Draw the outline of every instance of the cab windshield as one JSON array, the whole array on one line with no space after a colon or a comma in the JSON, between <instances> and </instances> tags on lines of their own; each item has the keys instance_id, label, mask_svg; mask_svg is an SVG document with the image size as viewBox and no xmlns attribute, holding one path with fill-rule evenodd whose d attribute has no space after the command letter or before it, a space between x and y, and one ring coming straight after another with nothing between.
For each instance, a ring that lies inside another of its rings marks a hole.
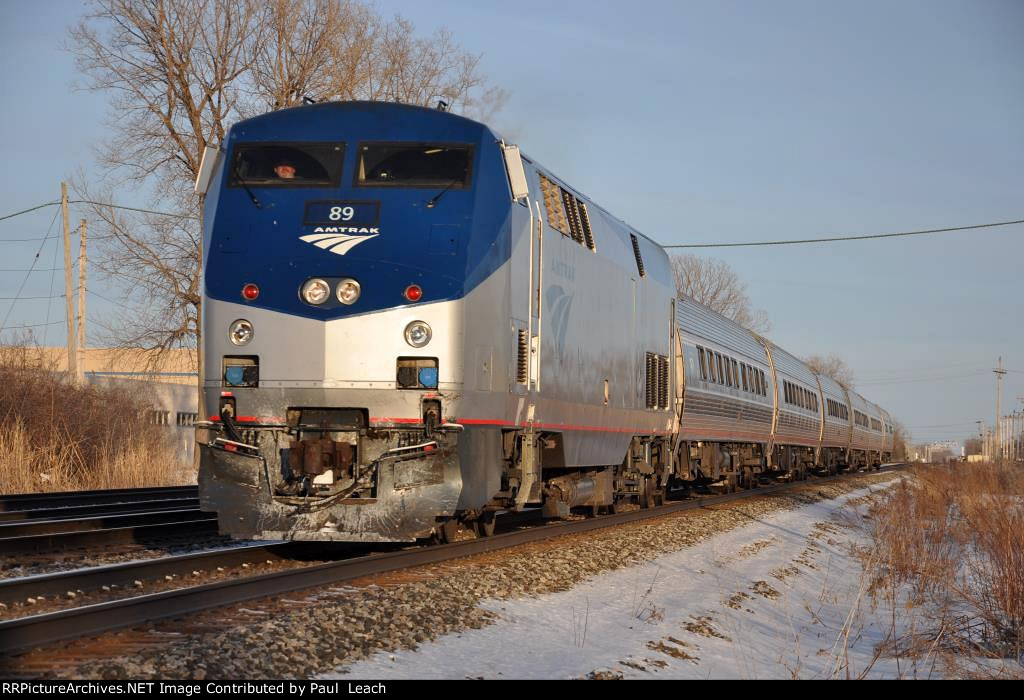
<instances>
[{"instance_id":1,"label":"cab windshield","mask_svg":"<svg viewBox=\"0 0 1024 700\"><path fill-rule=\"evenodd\" d=\"M235 149L230 182L230 186L339 186L344 156L344 143L305 143L299 144L261 143L257 144L239 144Z\"/></svg>"},{"instance_id":2,"label":"cab windshield","mask_svg":"<svg viewBox=\"0 0 1024 700\"><path fill-rule=\"evenodd\" d=\"M355 183L356 187L379 187L384 186L407 187L441 187L464 188L470 185L472 147L444 144L376 143L360 145Z\"/></svg>"}]
</instances>

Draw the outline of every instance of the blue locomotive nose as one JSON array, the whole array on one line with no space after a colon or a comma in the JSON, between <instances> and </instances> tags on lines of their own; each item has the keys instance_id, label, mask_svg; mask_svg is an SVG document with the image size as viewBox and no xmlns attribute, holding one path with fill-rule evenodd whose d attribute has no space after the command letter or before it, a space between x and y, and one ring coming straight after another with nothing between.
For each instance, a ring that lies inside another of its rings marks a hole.
<instances>
[{"instance_id":1,"label":"blue locomotive nose","mask_svg":"<svg viewBox=\"0 0 1024 700\"><path fill-rule=\"evenodd\" d=\"M508 183L493 136L481 124L433 110L360 103L316 105L295 110L279 110L236 125L229 134L221 187L209 204L216 212L206 244L204 280L208 297L323 321L364 314L413 303L427 303L460 299L501 265L507 254L498 241L507 232ZM311 298L303 293L304 285L318 278L330 284L329 292ZM337 286L343 279L354 280L361 292L346 296ZM244 297L246 285L259 286L258 298ZM405 292L415 286L415 299Z\"/></svg>"}]
</instances>

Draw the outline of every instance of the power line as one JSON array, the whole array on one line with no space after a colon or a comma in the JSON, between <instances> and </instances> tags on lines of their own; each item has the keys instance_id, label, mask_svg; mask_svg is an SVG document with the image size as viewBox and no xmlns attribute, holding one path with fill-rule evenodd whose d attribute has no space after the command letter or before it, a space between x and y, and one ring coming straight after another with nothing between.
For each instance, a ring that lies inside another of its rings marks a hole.
<instances>
[{"instance_id":1,"label":"power line","mask_svg":"<svg viewBox=\"0 0 1024 700\"><path fill-rule=\"evenodd\" d=\"M183 219L192 219L197 217L190 215L185 215L168 212L118 205L111 203L99 202L91 200L69 200L69 204L78 204L83 203L115 209L138 212Z\"/></svg>"},{"instance_id":2,"label":"power line","mask_svg":"<svg viewBox=\"0 0 1024 700\"><path fill-rule=\"evenodd\" d=\"M855 235L819 238L727 243L683 244L662 245L661 248L670 249L713 248L769 246L803 244L893 238L999 227L1024 223L1024 219L963 226L888 233ZM182 219L193 219L193 215L187 215L84 199L69 200L69 204L88 204L115 209ZM47 202L34 207L0 217L0 221L50 206L56 205L61 202ZM4 239L4 242L26 242L40 239L29 238L27 239Z\"/></svg>"},{"instance_id":3,"label":"power line","mask_svg":"<svg viewBox=\"0 0 1024 700\"><path fill-rule=\"evenodd\" d=\"M37 328L47 326L51 326L65 323L64 319L47 323L32 324L3 326L2 330L11 330L22 329Z\"/></svg>"},{"instance_id":4,"label":"power line","mask_svg":"<svg viewBox=\"0 0 1024 700\"><path fill-rule=\"evenodd\" d=\"M857 386L878 386L926 382L939 382L955 380L981 376L987 374L987 370L980 370L972 373L953 375L943 375L931 377L923 377L901 380L888 380L869 382L859 382Z\"/></svg>"},{"instance_id":5,"label":"power line","mask_svg":"<svg viewBox=\"0 0 1024 700\"><path fill-rule=\"evenodd\" d=\"M118 306L127 307L126 303L123 301L118 301L105 296L87 287L86 288L86 293L91 294L110 303L114 304Z\"/></svg>"},{"instance_id":6,"label":"power line","mask_svg":"<svg viewBox=\"0 0 1024 700\"><path fill-rule=\"evenodd\" d=\"M9 239L0 239L0 243L34 242L33 241L45 240L46 237L33 237L29 238ZM101 236L90 236L89 241L105 240L119 237L113 234ZM63 270L63 267L59 268Z\"/></svg>"},{"instance_id":7,"label":"power line","mask_svg":"<svg viewBox=\"0 0 1024 700\"><path fill-rule=\"evenodd\" d=\"M52 272L62 268L54 267L50 268L0 268L0 273L7 272L45 272L49 271Z\"/></svg>"},{"instance_id":8,"label":"power line","mask_svg":"<svg viewBox=\"0 0 1024 700\"><path fill-rule=\"evenodd\" d=\"M83 199L69 200L68 204L88 204L121 210L185 219L196 218L191 215L186 215L156 210L114 204L114 203ZM60 200L43 203L27 209L11 213L0 217L0 221L12 218L38 210L46 207L60 205ZM26 241L39 239L20 239Z\"/></svg>"},{"instance_id":9,"label":"power line","mask_svg":"<svg viewBox=\"0 0 1024 700\"><path fill-rule=\"evenodd\" d=\"M55 245L54 248L52 264L50 285L49 290L49 294L53 294L55 283L55 277L57 269L57 264L58 254L60 246ZM47 303L47 308L45 324L47 327L43 335L43 340L44 346L48 340L51 313L52 309L52 299Z\"/></svg>"},{"instance_id":10,"label":"power line","mask_svg":"<svg viewBox=\"0 0 1024 700\"><path fill-rule=\"evenodd\" d=\"M955 227L888 233L843 236L823 238L731 243L693 244L685 244L663 245L665 249L703 248L715 248L787 245L877 239L912 236L1006 226L1024 223L1024 219L1018 220Z\"/></svg>"},{"instance_id":11,"label":"power line","mask_svg":"<svg viewBox=\"0 0 1024 700\"><path fill-rule=\"evenodd\" d=\"M857 377L863 381L880 381L898 379L906 377L906 371L897 369L893 367L888 368L878 368L871 370L857 371ZM977 360L971 361L945 363L941 366L923 367L913 367L914 374L921 373L941 373L953 368L971 367L974 370L983 371L978 367Z\"/></svg>"},{"instance_id":12,"label":"power line","mask_svg":"<svg viewBox=\"0 0 1024 700\"><path fill-rule=\"evenodd\" d=\"M25 275L17 292L17 296L20 296L31 274L31 268L34 268L45 245L46 241L49 237L60 210L56 210L48 228L47 233L32 260L32 264L30 270ZM17 297L11 304L0 326L0 332L3 331L12 312L17 303Z\"/></svg>"},{"instance_id":13,"label":"power line","mask_svg":"<svg viewBox=\"0 0 1024 700\"><path fill-rule=\"evenodd\" d=\"M972 426L976 425L976 421L965 421L965 422L950 424L937 424L917 426L908 426L908 429L912 430L916 430L932 428L946 428L961 427L967 425Z\"/></svg>"},{"instance_id":14,"label":"power line","mask_svg":"<svg viewBox=\"0 0 1024 700\"><path fill-rule=\"evenodd\" d=\"M47 202L21 211L15 212L11 214L0 216L0 221L4 220L35 211L49 206L53 206L59 204L59 201L53 201L51 202Z\"/></svg>"}]
</instances>

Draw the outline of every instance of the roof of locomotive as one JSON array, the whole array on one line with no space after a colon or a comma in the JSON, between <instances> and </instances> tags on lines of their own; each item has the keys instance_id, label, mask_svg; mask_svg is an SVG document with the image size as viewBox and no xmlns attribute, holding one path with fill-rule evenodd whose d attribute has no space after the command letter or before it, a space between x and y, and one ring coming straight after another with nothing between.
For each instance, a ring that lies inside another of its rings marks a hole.
<instances>
[{"instance_id":1,"label":"roof of locomotive","mask_svg":"<svg viewBox=\"0 0 1024 700\"><path fill-rule=\"evenodd\" d=\"M329 126L333 116L345 112L371 114L385 118L400 115L405 122L420 127L455 125L456 129L466 134L477 132L477 141L483 142L488 134L494 142L504 143L504 139L495 129L484 123L462 115L434 108L404 103L376 101L334 101L302 105L275 110L237 122L230 129L228 139L234 138L250 129L262 130L266 128L272 129L301 115L303 119L311 117L323 120L324 126ZM576 187L570 184L536 159L522 150L523 158L573 191L592 206L660 249L661 244L610 212Z\"/></svg>"}]
</instances>

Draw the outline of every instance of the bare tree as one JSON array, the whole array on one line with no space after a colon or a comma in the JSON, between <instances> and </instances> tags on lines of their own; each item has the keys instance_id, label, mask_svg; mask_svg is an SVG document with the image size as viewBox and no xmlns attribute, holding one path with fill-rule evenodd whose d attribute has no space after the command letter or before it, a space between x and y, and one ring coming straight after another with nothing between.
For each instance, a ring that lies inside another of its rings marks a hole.
<instances>
[{"instance_id":1,"label":"bare tree","mask_svg":"<svg viewBox=\"0 0 1024 700\"><path fill-rule=\"evenodd\" d=\"M854 383L854 373L843 359L835 355L822 356L818 355L813 355L803 359L803 362L814 372L830 377L848 389L853 387Z\"/></svg>"},{"instance_id":2,"label":"bare tree","mask_svg":"<svg viewBox=\"0 0 1024 700\"><path fill-rule=\"evenodd\" d=\"M905 425L899 420L890 417L894 431L893 438L894 440L893 459L903 461L907 459L910 434Z\"/></svg>"},{"instance_id":3,"label":"bare tree","mask_svg":"<svg viewBox=\"0 0 1024 700\"><path fill-rule=\"evenodd\" d=\"M978 455L983 454L983 440L979 437L973 437L967 439L964 444L964 451L965 455Z\"/></svg>"},{"instance_id":4,"label":"bare tree","mask_svg":"<svg viewBox=\"0 0 1024 700\"><path fill-rule=\"evenodd\" d=\"M460 51L449 31L441 29L429 38L417 38L411 22L397 16L390 21L382 24L377 31L369 80L352 84L356 89L351 98L392 101L432 107L438 101L444 101L450 108L481 119L500 106L505 96L505 92L495 86L485 90L484 80L477 71L481 56Z\"/></svg>"},{"instance_id":5,"label":"bare tree","mask_svg":"<svg viewBox=\"0 0 1024 700\"><path fill-rule=\"evenodd\" d=\"M252 77L252 94L268 107L280 108L300 104L304 99L387 101L434 107L438 101L444 101L451 109L480 118L498 108L505 98L505 92L495 87L488 88L478 69L481 56L463 51L446 29L440 29L428 38L417 37L413 23L399 16L385 21L371 6L355 0L275 0L269 7L266 22L268 31L267 40L257 51ZM263 105L257 103L248 107L258 111Z\"/></svg>"},{"instance_id":6,"label":"bare tree","mask_svg":"<svg viewBox=\"0 0 1024 700\"><path fill-rule=\"evenodd\" d=\"M253 68L250 78L253 101L246 106L250 116L266 110L297 106L306 98L319 102L335 98L340 94L339 87L367 72L369 58L376 31L377 17L369 6L347 0L273 0L268 6L265 18L267 34L266 39L256 50Z\"/></svg>"},{"instance_id":7,"label":"bare tree","mask_svg":"<svg viewBox=\"0 0 1024 700\"><path fill-rule=\"evenodd\" d=\"M746 287L729 265L721 260L705 258L690 254L671 256L671 263L678 295L692 298L717 312L758 333L765 333L772 327L764 310L754 310L746 293Z\"/></svg>"},{"instance_id":8,"label":"bare tree","mask_svg":"<svg viewBox=\"0 0 1024 700\"><path fill-rule=\"evenodd\" d=\"M112 94L111 135L100 151L107 175L98 183L79 178L77 188L86 200L109 202L113 192L127 184L151 192L154 206L172 212L171 217L126 212L97 204L93 215L100 223L91 239L105 243L99 265L124 288L124 312L112 327L114 341L123 346L156 349L199 346L202 199L193 195L192 186L205 146L222 143L231 122L271 109L299 104L303 98L392 100L427 104L436 97L470 110L500 97L477 72L479 57L462 51L444 29L429 40L417 38L412 25L401 17L385 22L371 5L355 0L273 0L267 3L220 0L95 0L88 16L71 30L69 46L89 88Z\"/></svg>"},{"instance_id":9,"label":"bare tree","mask_svg":"<svg viewBox=\"0 0 1024 700\"><path fill-rule=\"evenodd\" d=\"M229 121L236 117L240 99L245 99L239 79L252 68L254 47L262 42L266 16L258 3L217 2L213 0L97 0L91 13L71 31L71 48L81 72L88 77L88 88L113 93L111 128L116 135L103 144L103 163L120 178L140 183L153 183L170 186L169 195L196 175L204 146L222 141ZM181 205L190 204L192 198L188 192L178 197Z\"/></svg>"},{"instance_id":10,"label":"bare tree","mask_svg":"<svg viewBox=\"0 0 1024 700\"><path fill-rule=\"evenodd\" d=\"M253 47L261 42L263 11L257 3L233 3L204 0L99 0L85 19L71 30L71 49L91 89L112 92L111 138L101 147L101 162L106 166L107 180L99 186L80 179L77 188L86 200L109 201L111 191L126 184L152 187L154 203L174 211L177 217L128 214L97 204L93 216L102 224L95 239L103 242L98 268L118 280L127 293L113 338L120 346L162 350L177 347L199 347L201 240L199 224L202 202L192 194L189 184L198 172L204 147L223 141L229 121L237 117L239 101L244 98L239 81L253 66Z\"/></svg>"},{"instance_id":11,"label":"bare tree","mask_svg":"<svg viewBox=\"0 0 1024 700\"><path fill-rule=\"evenodd\" d=\"M99 224L96 228L105 232L100 245L104 254L97 257L96 266L105 276L116 280L123 291L123 304L113 317L100 324L113 345L128 349L140 348L154 351L147 354L151 370L161 369L166 351L184 347L197 349L201 332L200 319L201 304L199 267L201 262L201 243L199 226L194 216L169 216L129 213L97 203L91 208ZM111 201L112 193L108 188L96 193L88 184L79 182L78 187L86 199L98 202ZM198 369L203 359L197 356Z\"/></svg>"}]
</instances>

